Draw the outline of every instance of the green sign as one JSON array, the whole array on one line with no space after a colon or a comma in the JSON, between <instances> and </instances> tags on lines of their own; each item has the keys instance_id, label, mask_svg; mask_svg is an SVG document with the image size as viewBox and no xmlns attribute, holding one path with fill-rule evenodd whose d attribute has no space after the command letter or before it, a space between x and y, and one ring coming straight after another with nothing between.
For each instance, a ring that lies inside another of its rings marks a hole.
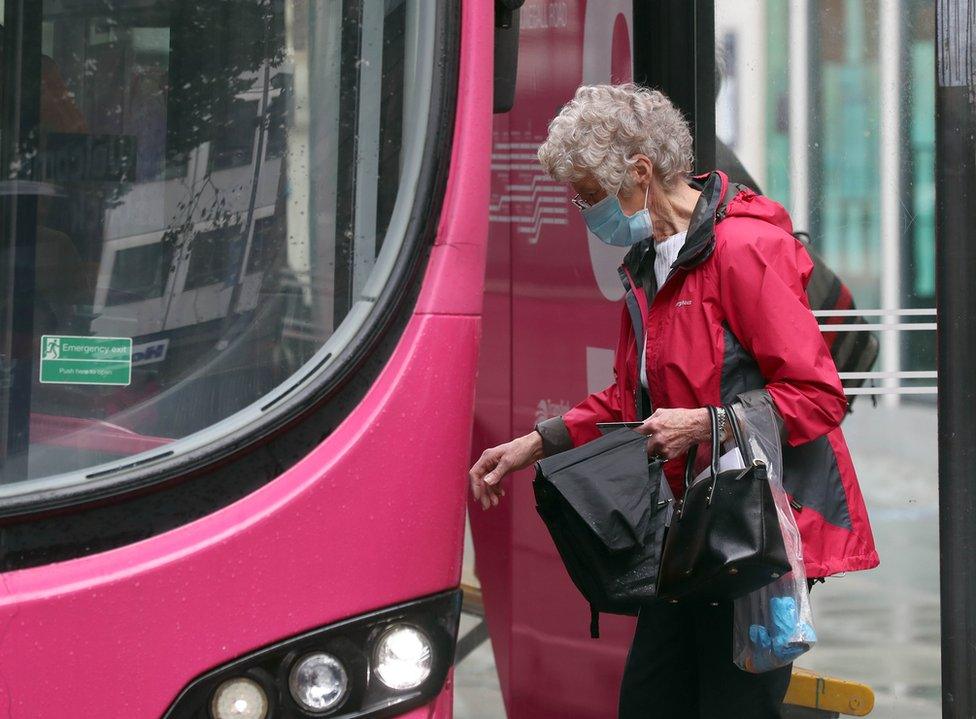
<instances>
[{"instance_id":1,"label":"green sign","mask_svg":"<svg viewBox=\"0 0 976 719\"><path fill-rule=\"evenodd\" d=\"M131 382L132 348L132 338L79 337L73 336L52 336L46 335L41 337L40 358L40 379L41 383L74 384L116 385L128 386Z\"/></svg>"}]
</instances>

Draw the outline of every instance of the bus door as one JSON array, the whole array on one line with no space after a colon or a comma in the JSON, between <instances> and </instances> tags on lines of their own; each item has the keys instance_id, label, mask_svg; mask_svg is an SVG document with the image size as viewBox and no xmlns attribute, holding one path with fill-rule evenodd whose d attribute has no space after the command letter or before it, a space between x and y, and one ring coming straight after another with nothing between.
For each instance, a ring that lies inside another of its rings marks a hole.
<instances>
[{"instance_id":1,"label":"bus door","mask_svg":"<svg viewBox=\"0 0 976 719\"><path fill-rule=\"evenodd\" d=\"M631 1L530 0L522 7L518 75L514 108L496 118L493 137L488 270L474 441L476 451L527 431L537 421L563 412L588 392L609 385L622 290L616 273L623 253L587 236L584 223L570 202L571 191L543 174L535 153L546 134L548 122L581 83L626 82L633 78L633 12ZM612 717L613 688L623 664L633 619L605 616L600 643L588 639L589 610L572 585L540 520L535 514L530 470L508 479L507 496L498 508L485 512L471 507L476 569L482 588L498 673L509 717Z\"/></svg>"}]
</instances>

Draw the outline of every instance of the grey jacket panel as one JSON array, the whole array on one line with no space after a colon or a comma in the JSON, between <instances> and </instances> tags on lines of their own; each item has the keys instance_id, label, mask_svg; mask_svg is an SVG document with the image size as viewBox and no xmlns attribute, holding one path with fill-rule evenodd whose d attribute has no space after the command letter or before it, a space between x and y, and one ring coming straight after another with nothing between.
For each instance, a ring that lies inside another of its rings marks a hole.
<instances>
[{"instance_id":1,"label":"grey jacket panel","mask_svg":"<svg viewBox=\"0 0 976 719\"><path fill-rule=\"evenodd\" d=\"M751 391L764 390L766 381L753 357L745 350L727 324L724 324L724 350L723 365L720 381L720 393L722 404L732 403L741 395Z\"/></svg>"},{"instance_id":2,"label":"grey jacket panel","mask_svg":"<svg viewBox=\"0 0 976 719\"><path fill-rule=\"evenodd\" d=\"M800 446L783 445L783 486L801 506L809 507L823 516L826 521L835 526L853 530L848 503L835 453L826 435Z\"/></svg>"},{"instance_id":3,"label":"grey jacket panel","mask_svg":"<svg viewBox=\"0 0 976 719\"><path fill-rule=\"evenodd\" d=\"M778 423L782 447L783 485L797 504L809 507L823 516L826 521L836 526L851 530L852 524L845 490L835 452L826 435L805 444L793 447L788 443L785 425L771 397L765 389L756 389L739 394L736 401L747 407L760 407L765 405L773 409L773 415Z\"/></svg>"},{"instance_id":4,"label":"grey jacket panel","mask_svg":"<svg viewBox=\"0 0 976 719\"><path fill-rule=\"evenodd\" d=\"M755 408L766 406L773 410L773 414L778 425L781 442L785 445L788 439L787 431L779 411L768 392L764 389L754 389L740 393L736 396L735 401L741 403L744 407Z\"/></svg>"}]
</instances>

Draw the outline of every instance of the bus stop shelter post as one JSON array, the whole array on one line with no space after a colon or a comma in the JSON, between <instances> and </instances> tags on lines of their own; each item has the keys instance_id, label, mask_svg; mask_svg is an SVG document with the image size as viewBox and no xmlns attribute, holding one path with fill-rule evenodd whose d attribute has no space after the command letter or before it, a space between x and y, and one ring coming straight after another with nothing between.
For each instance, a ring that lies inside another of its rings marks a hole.
<instances>
[{"instance_id":1,"label":"bus stop shelter post","mask_svg":"<svg viewBox=\"0 0 976 719\"><path fill-rule=\"evenodd\" d=\"M714 0L635 0L633 6L634 32L634 61L633 76L636 83L665 92L691 124L694 142L695 168L696 172L707 172L715 169L715 47Z\"/></svg>"},{"instance_id":2,"label":"bus stop shelter post","mask_svg":"<svg viewBox=\"0 0 976 719\"><path fill-rule=\"evenodd\" d=\"M976 718L976 682L972 679L976 660L976 367L976 243L972 238L976 220L976 40L973 36L976 13L976 0L938 0L936 7L936 155L937 221L938 395L943 718L950 719Z\"/></svg>"}]
</instances>

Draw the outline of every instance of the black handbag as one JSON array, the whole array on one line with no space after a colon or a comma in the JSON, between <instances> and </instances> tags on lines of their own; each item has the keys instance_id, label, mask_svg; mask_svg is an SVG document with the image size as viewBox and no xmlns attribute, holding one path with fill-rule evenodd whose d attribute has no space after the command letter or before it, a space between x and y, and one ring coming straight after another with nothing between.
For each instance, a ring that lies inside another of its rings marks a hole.
<instances>
[{"instance_id":1,"label":"black handbag","mask_svg":"<svg viewBox=\"0 0 976 719\"><path fill-rule=\"evenodd\" d=\"M697 446L689 450L685 474L685 494L674 516L666 538L659 581L659 597L673 601L684 598L714 601L738 598L770 583L790 569L765 463L753 458L742 438L738 422L732 407L726 408L735 440L746 464L746 468L718 472L720 445L716 407L709 407L711 427L711 452L709 476L693 483Z\"/></svg>"},{"instance_id":2,"label":"black handbag","mask_svg":"<svg viewBox=\"0 0 976 719\"><path fill-rule=\"evenodd\" d=\"M660 500L663 480L660 461L649 462L646 451L646 437L629 429L619 429L581 446L537 462L533 485L537 510L549 531L571 579L590 605L590 634L595 638L599 636L599 612L636 615L640 605L655 598L669 500Z\"/></svg>"}]
</instances>

